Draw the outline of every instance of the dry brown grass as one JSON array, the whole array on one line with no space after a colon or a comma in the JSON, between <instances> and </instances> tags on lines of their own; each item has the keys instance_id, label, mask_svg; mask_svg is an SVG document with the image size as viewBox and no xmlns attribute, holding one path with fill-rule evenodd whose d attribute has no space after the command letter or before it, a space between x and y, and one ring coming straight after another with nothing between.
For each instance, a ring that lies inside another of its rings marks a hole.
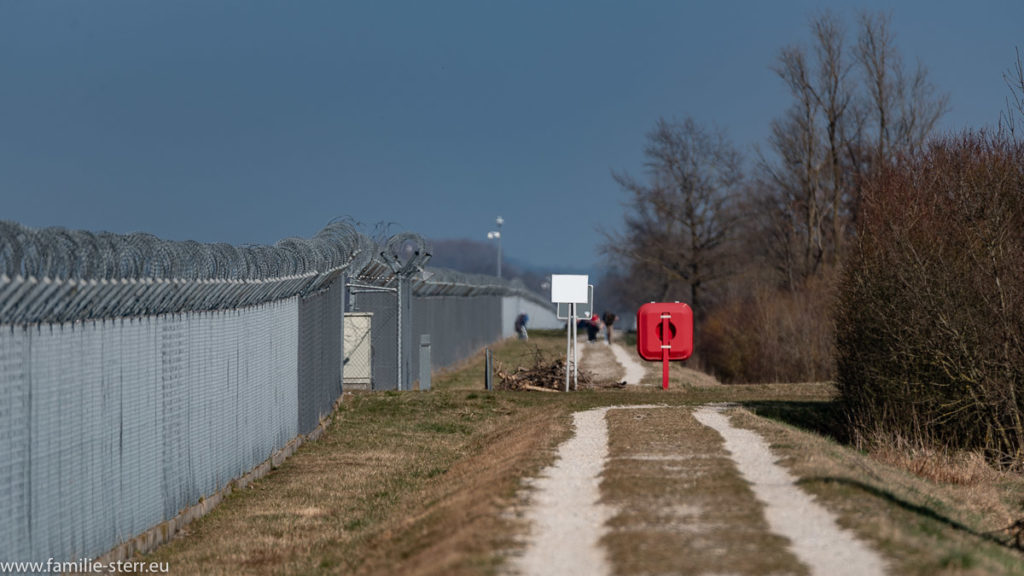
<instances>
[{"instance_id":1,"label":"dry brown grass","mask_svg":"<svg viewBox=\"0 0 1024 576\"><path fill-rule=\"evenodd\" d=\"M507 339L493 345L495 363L508 367L529 367L534 365L538 358L547 359L565 358L565 336L561 332L536 330L529 340ZM434 376L434 388L442 390L458 389L471 390L483 390L485 386L485 363L483 349L476 354L453 367L439 371Z\"/></svg>"},{"instance_id":2,"label":"dry brown grass","mask_svg":"<svg viewBox=\"0 0 1024 576\"><path fill-rule=\"evenodd\" d=\"M189 534L146 559L168 562L174 574L492 574L500 570L506 553L519 547L525 527L510 511L521 505L521 479L533 476L553 459L552 449L569 435L572 411L617 404L665 404L676 407L643 411L612 411L609 416L612 459L607 466L601 491L608 502L621 507L606 543L619 573L802 573L778 538L768 533L758 505L725 456L720 437L691 418L688 407L709 402L748 402L809 412L830 404L835 388L824 384L779 384L748 386L693 386L688 373L673 366L672 389L660 391L660 371L651 386L561 394L483 392L483 361L479 354L460 369L435 378L435 390L428 393L367 393L347 397L323 438L304 446L273 474L234 494L209 517L188 527ZM1011 535L998 531L1021 515L1024 486L1019 476L985 473L966 460L957 484L928 481L811 433L741 412L734 422L761 431L803 485L840 516L842 522L894 559L895 574L1024 574L1020 555L994 541ZM496 359L509 364L532 362L535 345L553 355L564 353L564 340L556 334L524 342L506 341L495 348ZM948 463L936 458L926 467L936 471Z\"/></svg>"},{"instance_id":3,"label":"dry brown grass","mask_svg":"<svg viewBox=\"0 0 1024 576\"><path fill-rule=\"evenodd\" d=\"M189 526L185 535L146 558L169 563L173 574L491 574L523 528L502 512L516 503L520 478L533 475L552 458L551 448L569 434L569 408L563 403L544 403L537 395L489 393L464 389L482 387L482 364L475 359L452 377L440 379L439 389L429 393L366 393L347 396L326 433L317 442L308 443L275 472L230 497L209 516ZM505 342L495 352L505 358L526 352L516 342Z\"/></svg>"},{"instance_id":4,"label":"dry brown grass","mask_svg":"<svg viewBox=\"0 0 1024 576\"><path fill-rule=\"evenodd\" d=\"M906 470L924 479L941 484L954 484L968 486L990 485L1007 475L996 470L986 460L983 454L977 451L965 451L943 450L927 447L916 447L905 441L895 443L891 441L874 444L869 453L876 459L891 466Z\"/></svg>"},{"instance_id":5,"label":"dry brown grass","mask_svg":"<svg viewBox=\"0 0 1024 576\"><path fill-rule=\"evenodd\" d=\"M509 539L518 529L499 513L513 502L520 477L531 475L549 459L548 450L568 431L559 407L522 406L488 394L470 400L460 393L461 398L400 395L366 395L347 400L336 422L318 442L308 445L277 471L231 499L211 515L192 526L187 536L158 551L152 559L168 562L175 574L332 574L475 574L488 572L501 560L497 553L513 544Z\"/></svg>"},{"instance_id":6,"label":"dry brown grass","mask_svg":"<svg viewBox=\"0 0 1024 576\"><path fill-rule=\"evenodd\" d=\"M713 376L709 374L683 366L678 365L670 367L670 386L673 379L673 373L680 384L685 385L704 388L721 386L721 383ZM655 365L659 373L658 377L660 382L660 365Z\"/></svg>"},{"instance_id":7,"label":"dry brown grass","mask_svg":"<svg viewBox=\"0 0 1024 576\"><path fill-rule=\"evenodd\" d=\"M1024 555L1010 547L1014 534L1003 530L1024 513L1024 479L1017 475L996 472L975 457L897 456L895 452L882 458L855 450L813 433L737 410L733 415L733 424L755 430L767 439L781 461L799 480L800 485L840 518L840 525L852 530L887 557L894 573L927 576L951 574L1024 574ZM930 479L913 473L914 469L925 472ZM938 472L945 465L953 467L948 472Z\"/></svg>"}]
</instances>

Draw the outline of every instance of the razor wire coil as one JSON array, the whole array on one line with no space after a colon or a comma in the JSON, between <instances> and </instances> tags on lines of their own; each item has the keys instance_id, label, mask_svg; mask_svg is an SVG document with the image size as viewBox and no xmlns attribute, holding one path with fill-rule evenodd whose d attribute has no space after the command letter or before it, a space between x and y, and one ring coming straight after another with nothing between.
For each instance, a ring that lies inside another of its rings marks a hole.
<instances>
[{"instance_id":1,"label":"razor wire coil","mask_svg":"<svg viewBox=\"0 0 1024 576\"><path fill-rule=\"evenodd\" d=\"M354 264L363 266L375 246L347 222L333 222L310 239L288 238L272 246L168 241L146 233L117 234L55 228L33 229L7 220L0 223L0 324L15 324L74 321L112 317L142 316L250 306L319 291Z\"/></svg>"},{"instance_id":2,"label":"razor wire coil","mask_svg":"<svg viewBox=\"0 0 1024 576\"><path fill-rule=\"evenodd\" d=\"M294 296L312 294L329 286L341 273L373 285L387 286L400 276L410 279L413 294L420 296L469 296L493 294L521 295L542 303L543 299L519 283L487 276L426 267L432 253L429 243L416 233L398 233L378 242L345 221L334 221L310 238L286 238L271 246L163 240L149 233L118 234L56 228L33 229L14 222L0 220L0 324L58 323L105 318L144 316L253 306Z\"/></svg>"}]
</instances>

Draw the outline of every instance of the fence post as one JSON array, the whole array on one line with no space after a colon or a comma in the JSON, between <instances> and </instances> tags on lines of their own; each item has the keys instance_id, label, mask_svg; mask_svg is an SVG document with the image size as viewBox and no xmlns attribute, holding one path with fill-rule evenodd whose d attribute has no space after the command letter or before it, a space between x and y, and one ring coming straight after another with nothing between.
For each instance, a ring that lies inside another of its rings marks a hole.
<instances>
[{"instance_id":1,"label":"fence post","mask_svg":"<svg viewBox=\"0 0 1024 576\"><path fill-rule=\"evenodd\" d=\"M485 351L485 389L489 391L493 390L492 381L493 357L491 349L487 348Z\"/></svg>"},{"instance_id":2,"label":"fence post","mask_svg":"<svg viewBox=\"0 0 1024 576\"><path fill-rule=\"evenodd\" d=\"M431 343L429 334L423 334L420 336L419 371L419 387L420 391L427 391L431 389Z\"/></svg>"},{"instance_id":3,"label":"fence post","mask_svg":"<svg viewBox=\"0 0 1024 576\"><path fill-rule=\"evenodd\" d=\"M396 390L401 391L404 389L403 384L403 349L402 345L403 335L403 320L402 316L403 300L403 278L401 274L397 274L397 281L396 299L397 307L397 328L396 332L397 336L397 385Z\"/></svg>"}]
</instances>

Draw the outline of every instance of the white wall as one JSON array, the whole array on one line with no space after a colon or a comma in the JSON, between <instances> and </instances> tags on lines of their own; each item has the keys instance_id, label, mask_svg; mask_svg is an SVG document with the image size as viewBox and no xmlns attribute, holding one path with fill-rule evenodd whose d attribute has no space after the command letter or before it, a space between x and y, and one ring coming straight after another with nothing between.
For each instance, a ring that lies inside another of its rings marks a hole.
<instances>
[{"instance_id":1,"label":"white wall","mask_svg":"<svg viewBox=\"0 0 1024 576\"><path fill-rule=\"evenodd\" d=\"M521 313L527 314L529 318L527 326L528 330L539 329L561 329L564 325L565 321L556 318L556 305L552 303L544 306L532 300L526 299L520 296L505 296L502 301L502 335L506 337L515 336L514 322L517 316Z\"/></svg>"}]
</instances>

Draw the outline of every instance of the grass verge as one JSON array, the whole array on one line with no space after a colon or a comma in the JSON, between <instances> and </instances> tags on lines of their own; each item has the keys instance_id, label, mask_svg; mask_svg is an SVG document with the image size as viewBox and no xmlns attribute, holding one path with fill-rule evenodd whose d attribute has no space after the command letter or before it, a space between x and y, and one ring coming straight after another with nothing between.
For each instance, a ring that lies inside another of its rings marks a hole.
<instances>
[{"instance_id":1,"label":"grass verge","mask_svg":"<svg viewBox=\"0 0 1024 576\"><path fill-rule=\"evenodd\" d=\"M514 504L521 477L531 475L551 459L551 448L568 435L571 407L530 394L482 392L483 360L478 358L438 378L436 390L426 393L368 393L347 395L328 430L317 442L308 443L273 473L232 496L208 516L190 525L185 535L146 558L169 563L177 574L491 574L516 531L515 520L501 513ZM524 343L509 341L495 347L497 359L514 363L534 352Z\"/></svg>"},{"instance_id":2,"label":"grass verge","mask_svg":"<svg viewBox=\"0 0 1024 576\"><path fill-rule=\"evenodd\" d=\"M786 421L757 417L752 411L738 410L733 413L733 424L756 431L769 442L774 453L799 480L800 486L838 516L840 525L851 530L888 558L892 573L922 576L962 574L1024 574L1024 556L1015 548L1014 535L1004 529L1024 514L1024 478L988 468L986 473L979 473L977 460L969 459L960 464L948 462L950 466L962 465L971 474L959 474L949 469L945 477L956 481L939 481L914 474L912 462L894 463L840 444L827 435L827 417L835 411L829 403L752 403L754 412L784 416Z\"/></svg>"},{"instance_id":3,"label":"grass verge","mask_svg":"<svg viewBox=\"0 0 1024 576\"><path fill-rule=\"evenodd\" d=\"M521 503L522 478L534 476L553 459L553 449L571 433L571 413L593 407L626 404L691 406L712 402L742 402L757 414L741 411L734 422L760 431L804 486L840 516L841 524L855 530L893 560L895 574L1024 573L1020 553L998 543L998 530L1020 515L1024 487L1019 476L978 477L976 484L952 486L924 480L828 439L834 417L834 388L825 384L717 385L674 365L670 391L660 391L660 365L652 362L646 386L556 394L485 391L482 353L455 368L435 375L432 392L347 394L329 429L318 441L308 443L279 468L247 489L236 492L210 515L188 527L186 535L144 559L167 562L177 574L492 574L500 571L507 553L517 547L526 528L513 512ZM764 532L758 504L725 458L718 435L696 424L686 409L610 412L611 457L604 474L603 494L621 510L605 543L620 573L686 572L693 568L749 574L771 572L802 573L775 537ZM495 360L509 366L530 365L538 351L554 358L564 353L564 333L532 333L529 342L510 340L494 345Z\"/></svg>"}]
</instances>

